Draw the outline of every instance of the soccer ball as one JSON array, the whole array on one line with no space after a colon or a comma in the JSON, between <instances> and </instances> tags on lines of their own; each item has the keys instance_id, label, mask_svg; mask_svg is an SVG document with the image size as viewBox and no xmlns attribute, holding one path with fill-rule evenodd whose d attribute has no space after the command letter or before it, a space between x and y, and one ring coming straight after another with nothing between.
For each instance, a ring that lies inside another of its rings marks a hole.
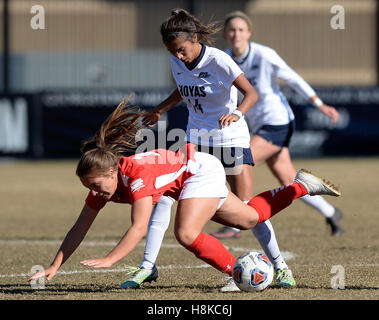
<instances>
[{"instance_id":1,"label":"soccer ball","mask_svg":"<svg viewBox=\"0 0 379 320\"><path fill-rule=\"evenodd\" d=\"M234 281L238 287L240 289L244 291L261 291L270 285L273 279L274 272L272 263L270 261L265 255L260 253L251 251L239 257L233 265L232 274Z\"/></svg>"}]
</instances>

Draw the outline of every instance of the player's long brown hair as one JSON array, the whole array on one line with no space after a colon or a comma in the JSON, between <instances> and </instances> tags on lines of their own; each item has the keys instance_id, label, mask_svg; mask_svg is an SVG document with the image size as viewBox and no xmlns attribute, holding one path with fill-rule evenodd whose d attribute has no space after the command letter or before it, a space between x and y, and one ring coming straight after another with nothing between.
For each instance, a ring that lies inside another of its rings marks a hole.
<instances>
[{"instance_id":1,"label":"player's long brown hair","mask_svg":"<svg viewBox=\"0 0 379 320\"><path fill-rule=\"evenodd\" d=\"M125 99L117 107L108 118L104 121L99 130L93 137L83 142L81 149L82 155L77 166L76 173L78 177L82 177L92 172L100 173L108 171L112 167L117 170L118 164L121 157L126 154L134 153L137 146L135 138L139 129L142 127L140 119L145 113L138 112L136 107L130 106Z\"/></svg>"},{"instance_id":2,"label":"player's long brown hair","mask_svg":"<svg viewBox=\"0 0 379 320\"><path fill-rule=\"evenodd\" d=\"M212 46L213 42L211 36L219 32L223 28L220 27L218 22L211 22L208 24L204 24L198 19L185 10L183 9L173 9L171 12L171 16L169 17L162 23L160 31L162 38L163 42L169 43L173 40L180 35L184 35L186 39L192 41L193 35L196 34L198 35L198 41Z\"/></svg>"}]
</instances>

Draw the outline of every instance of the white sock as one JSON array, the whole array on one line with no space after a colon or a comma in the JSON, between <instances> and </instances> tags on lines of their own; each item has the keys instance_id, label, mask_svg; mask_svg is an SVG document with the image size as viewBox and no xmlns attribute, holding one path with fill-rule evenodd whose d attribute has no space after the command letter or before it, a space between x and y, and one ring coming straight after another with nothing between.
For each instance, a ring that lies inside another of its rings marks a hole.
<instances>
[{"instance_id":1,"label":"white sock","mask_svg":"<svg viewBox=\"0 0 379 320\"><path fill-rule=\"evenodd\" d=\"M318 195L313 196L307 195L304 196L300 198L300 199L308 205L314 208L318 211L326 218L330 217L334 214L335 210L334 206L327 202L322 196Z\"/></svg>"},{"instance_id":2,"label":"white sock","mask_svg":"<svg viewBox=\"0 0 379 320\"><path fill-rule=\"evenodd\" d=\"M259 224L254 227L251 230L259 242L262 248L269 259L273 263L275 270L280 269L287 269L288 267L282 256L278 245L273 227L269 219L264 222Z\"/></svg>"},{"instance_id":3,"label":"white sock","mask_svg":"<svg viewBox=\"0 0 379 320\"><path fill-rule=\"evenodd\" d=\"M164 237L165 232L169 225L171 214L171 208L175 201L172 197L162 196L156 205L154 206L149 223L144 254L140 267L146 269L153 269Z\"/></svg>"}]
</instances>

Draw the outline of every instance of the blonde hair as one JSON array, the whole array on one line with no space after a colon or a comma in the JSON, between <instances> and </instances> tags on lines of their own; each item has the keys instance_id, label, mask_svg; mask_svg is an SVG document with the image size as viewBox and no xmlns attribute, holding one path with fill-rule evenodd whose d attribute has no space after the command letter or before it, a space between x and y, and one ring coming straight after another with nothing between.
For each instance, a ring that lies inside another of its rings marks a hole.
<instances>
[{"instance_id":1,"label":"blonde hair","mask_svg":"<svg viewBox=\"0 0 379 320\"><path fill-rule=\"evenodd\" d=\"M128 105L128 101L124 100L117 107L107 119L103 123L100 128L93 137L83 142L81 149L82 155L77 166L76 173L78 177L82 177L94 171L99 172L107 172L111 167L117 169L120 158L128 153L134 153L137 146L135 138L138 130L142 128L140 119L146 114L138 111L135 107Z\"/></svg>"},{"instance_id":2,"label":"blonde hair","mask_svg":"<svg viewBox=\"0 0 379 320\"><path fill-rule=\"evenodd\" d=\"M225 31L227 26L231 20L235 18L239 18L243 19L246 23L250 32L252 32L253 26L252 21L244 12L237 10L238 11L234 11L226 15L225 19L224 20L224 31Z\"/></svg>"}]
</instances>

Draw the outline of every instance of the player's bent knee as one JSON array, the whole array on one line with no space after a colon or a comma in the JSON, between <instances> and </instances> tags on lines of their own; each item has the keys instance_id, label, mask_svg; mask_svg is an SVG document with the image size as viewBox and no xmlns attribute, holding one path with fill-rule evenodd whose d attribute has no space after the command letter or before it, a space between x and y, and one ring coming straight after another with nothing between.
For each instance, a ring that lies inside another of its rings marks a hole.
<instances>
[{"instance_id":1,"label":"player's bent knee","mask_svg":"<svg viewBox=\"0 0 379 320\"><path fill-rule=\"evenodd\" d=\"M251 212L245 217L241 223L241 227L238 229L244 230L248 230L254 227L258 222L259 217L255 210L251 210Z\"/></svg>"},{"instance_id":2,"label":"player's bent knee","mask_svg":"<svg viewBox=\"0 0 379 320\"><path fill-rule=\"evenodd\" d=\"M237 227L241 230L248 230L254 227L257 223L258 222L257 219L250 219L248 220L243 222L240 227Z\"/></svg>"},{"instance_id":3,"label":"player's bent knee","mask_svg":"<svg viewBox=\"0 0 379 320\"><path fill-rule=\"evenodd\" d=\"M195 233L190 230L183 228L179 228L181 229L175 229L174 232L175 236L177 240L182 246L187 247L191 245L194 241L196 238L196 237Z\"/></svg>"}]
</instances>

